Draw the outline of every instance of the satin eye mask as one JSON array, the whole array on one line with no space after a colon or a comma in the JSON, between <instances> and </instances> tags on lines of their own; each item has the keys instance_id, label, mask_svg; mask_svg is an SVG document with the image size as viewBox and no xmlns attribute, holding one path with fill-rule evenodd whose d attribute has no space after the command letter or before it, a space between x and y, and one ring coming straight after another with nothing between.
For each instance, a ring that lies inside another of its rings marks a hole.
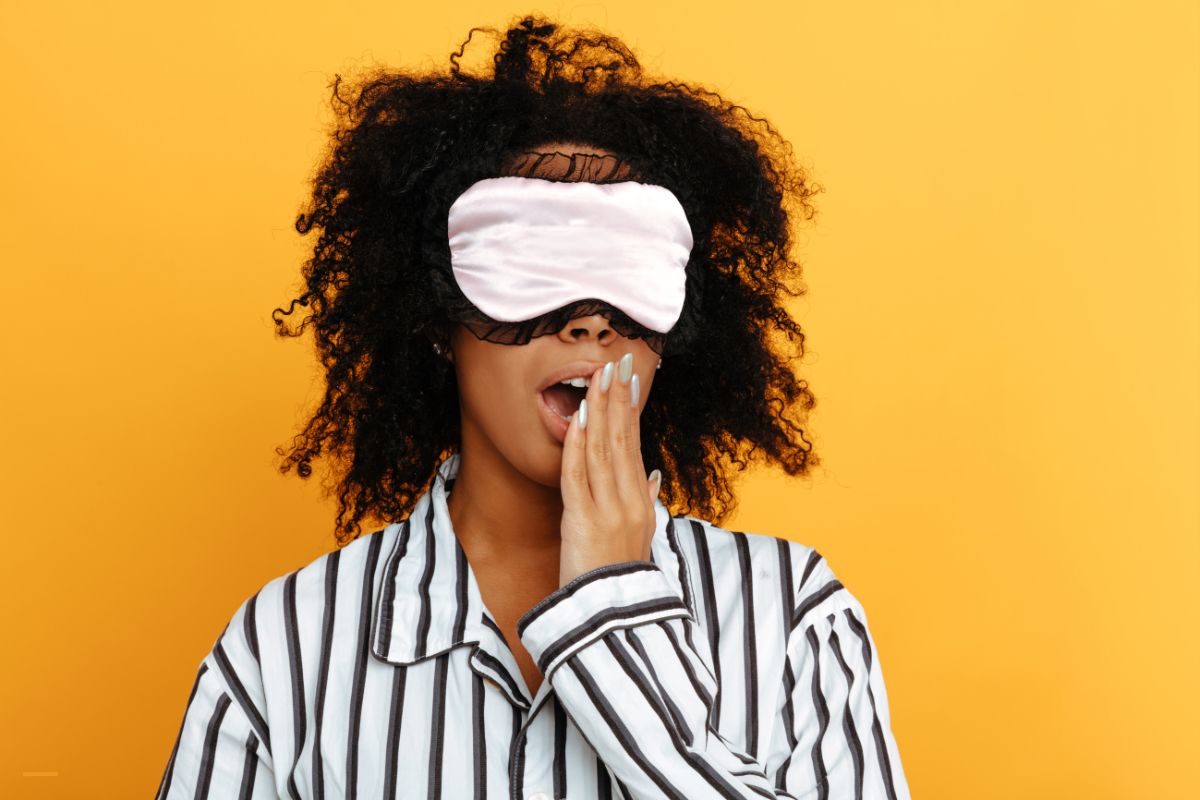
<instances>
[{"instance_id":1,"label":"satin eye mask","mask_svg":"<svg viewBox=\"0 0 1200 800\"><path fill-rule=\"evenodd\" d=\"M453 276L464 294L482 313L500 322L526 321L580 300L595 299L609 303L646 328L666 334L679 318L685 299L685 269L694 242L683 207L668 189L632 181L615 183L559 182L520 177L504 177L479 181L457 198L448 212L448 232Z\"/></svg>"}]
</instances>

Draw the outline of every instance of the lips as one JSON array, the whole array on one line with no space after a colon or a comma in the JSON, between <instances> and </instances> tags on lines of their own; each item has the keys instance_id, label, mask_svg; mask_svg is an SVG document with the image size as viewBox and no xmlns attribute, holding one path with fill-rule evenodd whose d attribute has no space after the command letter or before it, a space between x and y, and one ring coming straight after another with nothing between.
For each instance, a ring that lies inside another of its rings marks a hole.
<instances>
[{"instance_id":1,"label":"lips","mask_svg":"<svg viewBox=\"0 0 1200 800\"><path fill-rule=\"evenodd\" d=\"M542 392L543 399L548 407L555 413L565 419L569 419L578 409L582 400L586 397L587 388L559 383L551 386Z\"/></svg>"},{"instance_id":2,"label":"lips","mask_svg":"<svg viewBox=\"0 0 1200 800\"><path fill-rule=\"evenodd\" d=\"M549 433L560 442L564 441L568 429L571 416L578 411L582 401L586 396L591 377L605 365L601 362L585 361L578 361L557 368L543 379L537 389L535 396L539 414Z\"/></svg>"}]
</instances>

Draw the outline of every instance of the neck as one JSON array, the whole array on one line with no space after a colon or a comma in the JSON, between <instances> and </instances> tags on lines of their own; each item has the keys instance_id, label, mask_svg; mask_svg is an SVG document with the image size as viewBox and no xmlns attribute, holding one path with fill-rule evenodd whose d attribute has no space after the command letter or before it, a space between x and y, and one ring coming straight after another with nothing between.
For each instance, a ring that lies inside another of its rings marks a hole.
<instances>
[{"instance_id":1,"label":"neck","mask_svg":"<svg viewBox=\"0 0 1200 800\"><path fill-rule=\"evenodd\" d=\"M562 505L559 487L549 487L529 479L511 464L464 414L459 469L447 503L452 525L475 577L483 601L504 634L529 692L538 690L543 678L517 635L518 620L538 602L559 588Z\"/></svg>"},{"instance_id":2,"label":"neck","mask_svg":"<svg viewBox=\"0 0 1200 800\"><path fill-rule=\"evenodd\" d=\"M453 489L447 501L452 525L468 559L476 570L485 564L512 563L530 566L544 561L557 565L561 539L562 502L560 490L537 483L521 473L509 463L481 433L468 424L464 424L459 468Z\"/></svg>"}]
</instances>

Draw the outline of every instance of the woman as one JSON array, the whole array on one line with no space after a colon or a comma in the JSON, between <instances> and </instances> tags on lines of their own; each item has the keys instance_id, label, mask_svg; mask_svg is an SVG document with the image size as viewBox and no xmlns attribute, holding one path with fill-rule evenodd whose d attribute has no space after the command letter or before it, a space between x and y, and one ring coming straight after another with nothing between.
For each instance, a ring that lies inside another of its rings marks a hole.
<instances>
[{"instance_id":1,"label":"woman","mask_svg":"<svg viewBox=\"0 0 1200 800\"><path fill-rule=\"evenodd\" d=\"M326 459L337 481L339 550L269 584L240 608L202 665L158 795L167 798L594 798L907 797L879 667L862 609L813 550L783 540L726 531L714 525L734 507L730 473L758 458L800 476L815 462L803 424L813 396L788 368L804 337L781 303L800 291L788 222L811 217L814 188L771 126L703 89L645 81L630 50L611 37L570 33L529 17L506 31L486 78L459 71L457 53L447 74L380 72L333 93L340 124L297 229L318 234L302 295L275 316L284 336L313 330L328 381L324 400L282 462L308 478L313 460ZM366 519L396 520L380 532L358 536Z\"/></svg>"}]
</instances>

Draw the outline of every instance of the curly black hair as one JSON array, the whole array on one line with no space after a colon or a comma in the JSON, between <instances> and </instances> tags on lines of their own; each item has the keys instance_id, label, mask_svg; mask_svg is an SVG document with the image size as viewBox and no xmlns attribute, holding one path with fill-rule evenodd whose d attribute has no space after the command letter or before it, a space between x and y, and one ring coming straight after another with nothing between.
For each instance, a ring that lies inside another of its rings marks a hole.
<instances>
[{"instance_id":1,"label":"curly black hair","mask_svg":"<svg viewBox=\"0 0 1200 800\"><path fill-rule=\"evenodd\" d=\"M685 210L695 238L688 269L687 305L696 323L685 348L668 349L641 421L644 461L663 472L661 496L670 509L720 522L736 507L732 478L756 460L778 465L790 476L805 475L817 461L805 425L815 397L791 367L804 352L804 334L783 303L805 292L792 250L794 225L813 219L812 196L820 191L772 125L707 89L679 82L654 82L645 76L632 51L615 37L591 31L567 30L540 17L526 17L505 31L474 29L444 71L419 72L378 68L349 80L337 76L331 86L335 120L330 147L316 171L310 200L295 224L301 234L317 233L299 296L273 314L279 336L299 336L311 328L326 378L323 400L288 448L279 448L280 470L310 477L314 460L329 468L328 488L338 498L337 539L343 545L359 535L364 520L391 521L404 518L433 478L437 464L460 446L460 420L454 369L430 344L448 341L444 271L429 261L448 261L446 218L452 201L474 182L502 174L514 159L552 143L586 144L618 155L638 180L671 189ZM473 74L459 66L467 45L482 31L500 40L487 74Z\"/></svg>"}]
</instances>

